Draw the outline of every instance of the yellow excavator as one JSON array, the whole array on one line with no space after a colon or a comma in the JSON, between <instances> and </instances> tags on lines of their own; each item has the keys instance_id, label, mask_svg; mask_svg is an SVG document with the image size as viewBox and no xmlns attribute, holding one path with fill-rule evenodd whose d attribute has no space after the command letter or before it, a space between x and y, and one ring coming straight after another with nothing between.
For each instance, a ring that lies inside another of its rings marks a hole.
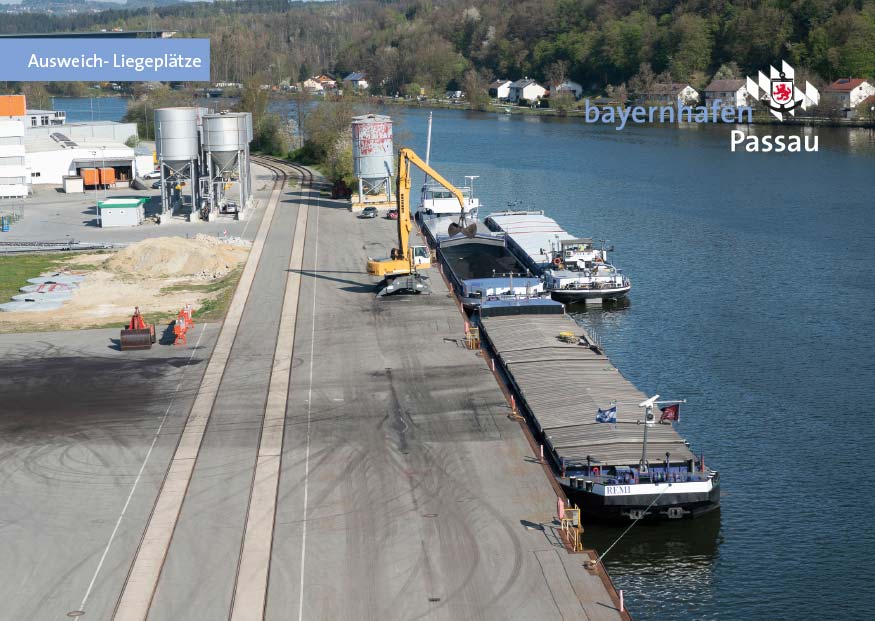
<instances>
[{"instance_id":1,"label":"yellow excavator","mask_svg":"<svg viewBox=\"0 0 875 621\"><path fill-rule=\"evenodd\" d=\"M411 165L414 165L435 181L451 192L458 201L464 215L464 197L461 191L447 181L426 163L410 148L402 148L399 152L399 160L397 170L397 213L398 247L392 249L389 258L374 259L369 257L367 264L367 274L381 279L378 297L395 293L420 293L429 291L425 277L418 272L422 269L429 268L431 264L429 249L425 246L410 246L409 241L412 225L410 209Z\"/></svg>"}]
</instances>

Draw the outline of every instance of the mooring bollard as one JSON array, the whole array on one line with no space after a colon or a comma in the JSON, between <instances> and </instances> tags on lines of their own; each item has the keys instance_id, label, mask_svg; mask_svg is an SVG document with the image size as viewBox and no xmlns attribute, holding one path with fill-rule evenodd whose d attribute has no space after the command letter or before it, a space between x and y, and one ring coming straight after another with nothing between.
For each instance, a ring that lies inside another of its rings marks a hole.
<instances>
[{"instance_id":1,"label":"mooring bollard","mask_svg":"<svg viewBox=\"0 0 875 621\"><path fill-rule=\"evenodd\" d=\"M542 443L540 446L540 460L543 464L544 460L544 448Z\"/></svg>"},{"instance_id":2,"label":"mooring bollard","mask_svg":"<svg viewBox=\"0 0 875 621\"><path fill-rule=\"evenodd\" d=\"M624 597L623 590L618 590L619 596L619 609L620 613L625 612L624 607Z\"/></svg>"},{"instance_id":3,"label":"mooring bollard","mask_svg":"<svg viewBox=\"0 0 875 621\"><path fill-rule=\"evenodd\" d=\"M495 358L491 359L491 367L493 372L495 372L496 368L495 367Z\"/></svg>"}]
</instances>

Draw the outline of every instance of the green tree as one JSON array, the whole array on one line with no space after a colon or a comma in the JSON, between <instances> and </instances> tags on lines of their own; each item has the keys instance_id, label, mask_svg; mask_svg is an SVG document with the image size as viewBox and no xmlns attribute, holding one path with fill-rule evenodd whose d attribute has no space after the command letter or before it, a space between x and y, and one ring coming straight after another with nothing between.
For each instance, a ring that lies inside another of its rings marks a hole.
<instances>
[{"instance_id":1,"label":"green tree","mask_svg":"<svg viewBox=\"0 0 875 621\"><path fill-rule=\"evenodd\" d=\"M46 110L52 107L51 97L43 83L35 82L27 82L22 87L22 94L25 95L27 107L31 109L41 109Z\"/></svg>"},{"instance_id":2,"label":"green tree","mask_svg":"<svg viewBox=\"0 0 875 621\"><path fill-rule=\"evenodd\" d=\"M258 126L266 112L269 99L269 91L261 88L262 81L257 76L246 81L243 88L239 101L235 108L237 111L250 112L252 115L253 127Z\"/></svg>"},{"instance_id":3,"label":"green tree","mask_svg":"<svg viewBox=\"0 0 875 621\"><path fill-rule=\"evenodd\" d=\"M733 60L728 63L722 64L715 73L713 77L714 80L724 80L741 79L741 72L738 66Z\"/></svg>"},{"instance_id":4,"label":"green tree","mask_svg":"<svg viewBox=\"0 0 875 621\"><path fill-rule=\"evenodd\" d=\"M694 72L704 72L710 65L713 42L708 21L702 17L690 14L684 14L679 17L672 27L669 37L671 50L670 55L671 59L670 64L672 75L679 80L692 80Z\"/></svg>"},{"instance_id":5,"label":"green tree","mask_svg":"<svg viewBox=\"0 0 875 621\"><path fill-rule=\"evenodd\" d=\"M462 89L471 107L477 110L487 110L490 103L490 98L488 92L488 85L482 75L474 70L468 70L465 75L462 81Z\"/></svg>"},{"instance_id":6,"label":"green tree","mask_svg":"<svg viewBox=\"0 0 875 621\"><path fill-rule=\"evenodd\" d=\"M336 102L322 101L308 112L304 118L305 142L303 149L319 162L325 162L330 152L342 136L351 132L350 127L354 111L353 104L348 100L341 100Z\"/></svg>"}]
</instances>

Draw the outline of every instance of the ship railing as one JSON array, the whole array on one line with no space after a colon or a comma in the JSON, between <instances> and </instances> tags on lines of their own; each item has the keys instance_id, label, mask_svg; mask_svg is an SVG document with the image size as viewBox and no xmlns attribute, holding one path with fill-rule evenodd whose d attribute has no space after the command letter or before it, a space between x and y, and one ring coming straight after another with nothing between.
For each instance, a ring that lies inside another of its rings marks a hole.
<instances>
[{"instance_id":1,"label":"ship railing","mask_svg":"<svg viewBox=\"0 0 875 621\"><path fill-rule=\"evenodd\" d=\"M620 279L614 276L608 277L590 277L594 279L588 282L580 282L568 283L561 286L561 290L590 290L611 289L621 287L628 286L628 280L624 278ZM601 278L604 280L599 280Z\"/></svg>"},{"instance_id":2,"label":"ship railing","mask_svg":"<svg viewBox=\"0 0 875 621\"><path fill-rule=\"evenodd\" d=\"M630 485L664 483L699 482L705 482L711 479L711 472L651 472L649 479L641 480L640 475L634 474L612 475L588 475L584 472L567 472L571 487L575 487L572 482L575 478L582 485L589 481L602 485Z\"/></svg>"}]
</instances>

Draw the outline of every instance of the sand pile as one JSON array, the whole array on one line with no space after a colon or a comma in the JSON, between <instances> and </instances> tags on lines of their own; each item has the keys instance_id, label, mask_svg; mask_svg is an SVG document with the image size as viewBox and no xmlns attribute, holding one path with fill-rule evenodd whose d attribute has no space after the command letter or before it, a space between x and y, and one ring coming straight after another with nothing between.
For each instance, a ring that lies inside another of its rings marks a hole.
<instances>
[{"instance_id":1,"label":"sand pile","mask_svg":"<svg viewBox=\"0 0 875 621\"><path fill-rule=\"evenodd\" d=\"M210 280L224 277L244 261L248 253L247 244L225 243L222 239L198 234L195 238L166 237L147 239L133 244L118 252L104 263L104 269L118 274L148 278L162 277Z\"/></svg>"}]
</instances>

